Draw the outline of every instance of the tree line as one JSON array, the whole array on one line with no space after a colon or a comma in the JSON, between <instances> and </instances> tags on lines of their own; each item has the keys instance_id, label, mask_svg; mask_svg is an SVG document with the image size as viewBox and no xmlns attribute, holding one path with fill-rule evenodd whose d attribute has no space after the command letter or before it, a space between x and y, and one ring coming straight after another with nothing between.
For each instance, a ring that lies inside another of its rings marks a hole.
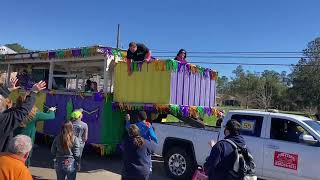
<instances>
[{"instance_id":1,"label":"tree line","mask_svg":"<svg viewBox=\"0 0 320 180\"><path fill-rule=\"evenodd\" d=\"M217 87L217 91L222 105L227 105L230 99L237 101L241 107L265 109L276 109L286 111L298 111L312 113L320 113L320 37L308 43L306 49L303 50L304 58L301 58L296 65L292 66L292 70L289 74L285 71L279 72L272 70L265 70L262 72L245 71L243 67L240 64L233 72L233 77L229 79L228 77L224 76L218 78Z\"/></svg>"}]
</instances>

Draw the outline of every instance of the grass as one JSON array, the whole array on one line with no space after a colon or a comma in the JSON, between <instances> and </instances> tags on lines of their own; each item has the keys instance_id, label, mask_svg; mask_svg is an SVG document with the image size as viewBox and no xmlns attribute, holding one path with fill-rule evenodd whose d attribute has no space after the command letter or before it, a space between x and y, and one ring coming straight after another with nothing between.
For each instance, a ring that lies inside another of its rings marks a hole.
<instances>
[{"instance_id":1,"label":"grass","mask_svg":"<svg viewBox=\"0 0 320 180\"><path fill-rule=\"evenodd\" d=\"M217 117L213 116L205 116L204 119L204 123L207 125L211 126L215 126L217 119ZM168 115L166 119L166 122L179 122L179 119L175 117L172 115Z\"/></svg>"}]
</instances>

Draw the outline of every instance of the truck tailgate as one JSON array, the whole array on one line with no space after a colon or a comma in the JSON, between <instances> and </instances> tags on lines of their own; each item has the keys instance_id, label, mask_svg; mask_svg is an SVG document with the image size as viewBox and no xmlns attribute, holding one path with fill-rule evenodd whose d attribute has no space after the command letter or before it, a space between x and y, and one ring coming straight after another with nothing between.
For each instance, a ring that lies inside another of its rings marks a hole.
<instances>
[{"instance_id":1,"label":"truck tailgate","mask_svg":"<svg viewBox=\"0 0 320 180\"><path fill-rule=\"evenodd\" d=\"M190 127L174 125L166 124L162 124L154 123L153 126L155 129L156 134L159 140L158 149L157 147L156 154L162 155L163 147L165 141L168 137L181 139L186 140L192 142L196 156L197 163L202 166L207 156L209 155L211 149L208 144L209 141L213 139L217 141L219 133L218 131L211 130L213 131L208 130Z\"/></svg>"}]
</instances>

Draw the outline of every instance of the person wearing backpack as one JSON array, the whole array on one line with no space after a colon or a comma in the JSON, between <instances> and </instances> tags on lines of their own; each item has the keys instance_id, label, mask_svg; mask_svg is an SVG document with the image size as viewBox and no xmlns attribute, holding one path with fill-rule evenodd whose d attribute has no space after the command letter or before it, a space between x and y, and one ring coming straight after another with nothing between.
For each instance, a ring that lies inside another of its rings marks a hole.
<instances>
[{"instance_id":1,"label":"person wearing backpack","mask_svg":"<svg viewBox=\"0 0 320 180\"><path fill-rule=\"evenodd\" d=\"M224 132L225 136L224 140L222 140L216 143L212 141L208 143L212 147L211 152L204 165L204 170L209 179L210 180L222 179L225 180L242 180L250 178L248 177L253 177L255 166L253 159L250 153L247 149L244 139L240 134L241 125L238 121L234 120L229 120L226 125Z\"/></svg>"}]
</instances>

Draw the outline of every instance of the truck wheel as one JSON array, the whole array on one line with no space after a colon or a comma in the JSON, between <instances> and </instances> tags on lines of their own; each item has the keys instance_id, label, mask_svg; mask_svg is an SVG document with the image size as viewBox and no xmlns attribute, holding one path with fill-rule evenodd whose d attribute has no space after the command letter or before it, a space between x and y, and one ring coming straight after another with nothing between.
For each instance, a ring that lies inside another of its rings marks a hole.
<instances>
[{"instance_id":1,"label":"truck wheel","mask_svg":"<svg viewBox=\"0 0 320 180\"><path fill-rule=\"evenodd\" d=\"M187 179L191 179L192 176L195 169L195 164L191 156L187 154L187 152L183 149L178 147L174 147L174 148L169 149L169 151L165 154L164 161L165 170L168 175L169 176L175 179L183 179L183 180Z\"/></svg>"}]
</instances>

